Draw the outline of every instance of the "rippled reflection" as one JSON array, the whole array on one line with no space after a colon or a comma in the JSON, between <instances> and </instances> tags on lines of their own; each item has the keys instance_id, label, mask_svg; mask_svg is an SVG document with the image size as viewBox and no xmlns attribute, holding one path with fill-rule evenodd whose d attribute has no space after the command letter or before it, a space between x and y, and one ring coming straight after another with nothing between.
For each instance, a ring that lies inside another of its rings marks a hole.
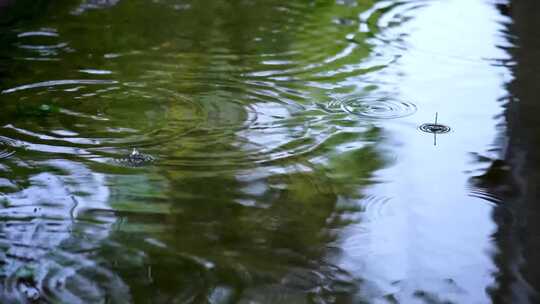
<instances>
[{"instance_id":1,"label":"rippled reflection","mask_svg":"<svg viewBox=\"0 0 540 304\"><path fill-rule=\"evenodd\" d=\"M2 302L24 302L28 301L53 302L61 300L67 302L91 302L100 301L106 296L116 300L129 298L129 289L120 277L107 266L111 262L100 258L101 244L109 235L113 221L85 215L89 209L102 205L104 209L111 193L105 183L105 178L102 174L94 173L81 164L64 160L24 161L16 159L17 166L25 168L26 173L14 173L15 165L2 167L3 175L9 174L10 180L3 180L1 201L4 206L1 210L0 241L2 264L0 280Z\"/></svg>"},{"instance_id":2,"label":"rippled reflection","mask_svg":"<svg viewBox=\"0 0 540 304\"><path fill-rule=\"evenodd\" d=\"M0 278L3 299L8 302L117 303L145 301L171 303L316 303L484 301L496 269L489 255L493 202L479 172L469 169L471 151L482 154L495 136L493 116L502 110L495 102L502 82L496 78L506 67L490 65L502 57L488 37L499 28L489 17L480 23L473 38L457 41L465 32L462 25L445 26L461 18L460 7L493 16L493 7L486 3L470 5L464 1L187 1L169 0L38 2L20 0L11 6L12 21L0 24L0 149L1 255ZM439 111L453 130L434 151L417 126L430 120ZM471 24L476 20L472 13L463 15Z\"/></svg>"}]
</instances>

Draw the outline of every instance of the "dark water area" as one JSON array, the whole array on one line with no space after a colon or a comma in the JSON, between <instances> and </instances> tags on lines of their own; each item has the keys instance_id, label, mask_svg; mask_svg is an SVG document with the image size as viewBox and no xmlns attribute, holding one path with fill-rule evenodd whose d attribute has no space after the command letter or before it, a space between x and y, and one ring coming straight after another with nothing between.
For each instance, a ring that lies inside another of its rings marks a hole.
<instances>
[{"instance_id":1,"label":"dark water area","mask_svg":"<svg viewBox=\"0 0 540 304\"><path fill-rule=\"evenodd\" d=\"M147 0L0 1L0 303L537 303L540 286L540 210L536 186L540 181L540 126L536 94L540 68L539 5L534 1L404 0L400 1L326 0L308 1L260 0Z\"/></svg>"}]
</instances>

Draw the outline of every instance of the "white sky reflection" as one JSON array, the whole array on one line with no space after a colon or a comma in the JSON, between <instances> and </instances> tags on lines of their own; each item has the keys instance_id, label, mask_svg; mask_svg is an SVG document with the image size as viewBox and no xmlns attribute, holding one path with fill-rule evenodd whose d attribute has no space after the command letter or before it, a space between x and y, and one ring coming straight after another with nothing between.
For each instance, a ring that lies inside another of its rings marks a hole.
<instances>
[{"instance_id":1,"label":"white sky reflection","mask_svg":"<svg viewBox=\"0 0 540 304\"><path fill-rule=\"evenodd\" d=\"M474 165L471 153L492 156L489 151L498 135L499 114L503 112L502 103L497 100L505 94L504 84L510 78L506 68L493 66L490 60L509 57L496 46L502 44L500 17L493 4L481 1L452 0L430 2L428 6L415 11L415 17L397 30L410 34L403 39L407 50L395 49L403 55L398 62L384 71L384 81L396 87L404 99L414 102L418 107L418 112L413 116L381 124L387 137L384 148L395 162L391 167L378 171L374 178L383 181L362 192L371 197L385 197L387 201L374 212L365 201L358 202L365 207L360 223L350 227L342 236L344 252L342 266L366 281L362 286L361 297L384 299L392 298L401 303L418 303L428 300L462 303L482 303L491 302L486 290L494 283L493 275L497 270L492 258L495 249L491 237L497 227L492 218L493 206L486 201L470 196L467 185ZM435 112L439 112L439 122L451 127L453 132L437 136L437 146L433 146L433 136L418 130L420 124L433 121Z\"/></svg>"}]
</instances>

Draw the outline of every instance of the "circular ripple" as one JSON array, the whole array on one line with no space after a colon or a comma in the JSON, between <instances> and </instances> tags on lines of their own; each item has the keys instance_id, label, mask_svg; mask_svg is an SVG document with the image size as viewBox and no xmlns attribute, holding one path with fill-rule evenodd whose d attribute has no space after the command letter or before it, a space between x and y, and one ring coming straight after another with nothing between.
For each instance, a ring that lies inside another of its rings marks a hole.
<instances>
[{"instance_id":1,"label":"circular ripple","mask_svg":"<svg viewBox=\"0 0 540 304\"><path fill-rule=\"evenodd\" d=\"M64 53L68 53L70 50L68 43L62 41L59 35L55 29L46 28L37 30L24 32L17 34L18 41L15 45L22 50L24 55L18 59L29 60L58 60L58 56Z\"/></svg>"},{"instance_id":2,"label":"circular ripple","mask_svg":"<svg viewBox=\"0 0 540 304\"><path fill-rule=\"evenodd\" d=\"M69 29L41 29L19 34L18 45L23 56L38 52L40 59L53 57L62 60L72 58L65 55L71 52L82 58L103 54L103 63L97 66L95 60L82 61L77 70L55 79L9 88L3 92L4 98L23 100L0 116L0 123L11 124L8 136L21 142L32 151L67 154L102 160L125 158L131 148L136 147L158 158L163 165L208 166L235 166L248 163L261 163L293 157L307 153L314 153L328 141L347 141L340 132L360 133L354 115L345 115L343 109L352 114L372 118L396 118L412 114L417 109L414 105L385 98L348 100L342 105L339 100L325 108L325 113L308 110L314 86L323 90L343 88L366 74L383 68L391 63L392 55L368 61L364 46L341 39L358 31L359 21L355 18L367 7L338 2L336 9L341 13L306 16L305 12L309 5L289 2L279 6L269 2L264 8L274 13L273 18L262 19L243 33L245 44L240 48L224 44L220 35L205 37L206 53L190 46L192 41L201 41L198 31L184 33L177 39L143 39L136 49L123 53L110 53L110 49L98 47L88 54L84 48L75 49L77 39ZM165 30L182 18L169 13L155 26ZM195 6L182 10L182 14L200 15L206 8ZM369 15L369 24L377 24L377 32L383 29L377 21L384 12ZM114 77L127 74L122 68L130 66L129 75L136 76L127 83ZM292 27L298 31L294 43L290 44L287 35ZM226 5L224 18L237 11L240 7ZM81 72L92 74L93 80L81 79ZM104 30L99 26L90 30L98 35ZM240 6L249 16L252 6ZM321 30L320 23L333 25ZM345 22L332 23L337 18ZM12 119L14 111L19 117ZM52 72L42 75L58 75Z\"/></svg>"},{"instance_id":3,"label":"circular ripple","mask_svg":"<svg viewBox=\"0 0 540 304\"><path fill-rule=\"evenodd\" d=\"M375 220L383 217L387 215L389 211L389 203L391 199L387 197L379 197L370 195L364 198L361 205L363 214L362 216L366 219L371 220Z\"/></svg>"},{"instance_id":4,"label":"circular ripple","mask_svg":"<svg viewBox=\"0 0 540 304\"><path fill-rule=\"evenodd\" d=\"M419 128L421 131L429 133L438 134L447 133L451 131L451 128L447 126L439 124L431 123L424 123L426 124L422 124Z\"/></svg>"},{"instance_id":5,"label":"circular ripple","mask_svg":"<svg viewBox=\"0 0 540 304\"><path fill-rule=\"evenodd\" d=\"M163 88L136 87L125 83L121 84L111 81L69 80L71 81L53 81L29 84L6 90L1 94L18 102L6 107L4 113L0 114L0 125L4 125L4 130L6 137L18 139L29 151L69 154L93 158L106 156L114 158L124 154L125 149L136 147L158 147L195 129L206 120L206 111L201 104L169 89ZM0 158L8 157L9 150L4 151L4 146L13 146L10 142L0 137ZM48 127L43 127L42 121L47 121ZM51 100L45 104L44 100Z\"/></svg>"},{"instance_id":6,"label":"circular ripple","mask_svg":"<svg viewBox=\"0 0 540 304\"><path fill-rule=\"evenodd\" d=\"M391 119L403 117L411 115L417 111L417 107L413 103L397 100L390 97L380 97L358 96L350 96L341 100L341 108L348 113L363 117L379 119Z\"/></svg>"},{"instance_id":7,"label":"circular ripple","mask_svg":"<svg viewBox=\"0 0 540 304\"><path fill-rule=\"evenodd\" d=\"M4 159L9 157L13 155L15 152L16 151L12 151L10 147L13 145L13 141L9 139L2 137L0 137L0 159Z\"/></svg>"}]
</instances>

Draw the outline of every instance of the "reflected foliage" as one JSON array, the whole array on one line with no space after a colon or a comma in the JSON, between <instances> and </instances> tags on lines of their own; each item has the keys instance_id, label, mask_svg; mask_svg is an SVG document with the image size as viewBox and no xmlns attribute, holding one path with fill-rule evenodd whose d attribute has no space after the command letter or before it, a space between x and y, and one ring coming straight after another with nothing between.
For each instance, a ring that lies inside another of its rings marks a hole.
<instances>
[{"instance_id":1,"label":"reflected foliage","mask_svg":"<svg viewBox=\"0 0 540 304\"><path fill-rule=\"evenodd\" d=\"M349 83L358 82L369 72L385 67L381 62L372 65L361 61L370 56L370 45L358 35L353 43L345 37L358 29L357 15L373 3L320 1L301 2L273 1L70 1L21 2L8 10L12 21L2 23L0 65L2 72L0 134L14 154L0 162L3 215L1 238L3 257L1 282L7 302L118 303L132 302L175 303L317 303L352 302L360 281L336 265L339 255L337 232L351 221L344 214L359 210L353 202L363 197L362 188L372 183L371 174L387 162L375 144L383 131L372 122L326 106L330 99L359 89ZM128 159L134 147L154 160L142 166L126 166L117 160ZM372 83L365 90L377 90Z\"/></svg>"}]
</instances>

